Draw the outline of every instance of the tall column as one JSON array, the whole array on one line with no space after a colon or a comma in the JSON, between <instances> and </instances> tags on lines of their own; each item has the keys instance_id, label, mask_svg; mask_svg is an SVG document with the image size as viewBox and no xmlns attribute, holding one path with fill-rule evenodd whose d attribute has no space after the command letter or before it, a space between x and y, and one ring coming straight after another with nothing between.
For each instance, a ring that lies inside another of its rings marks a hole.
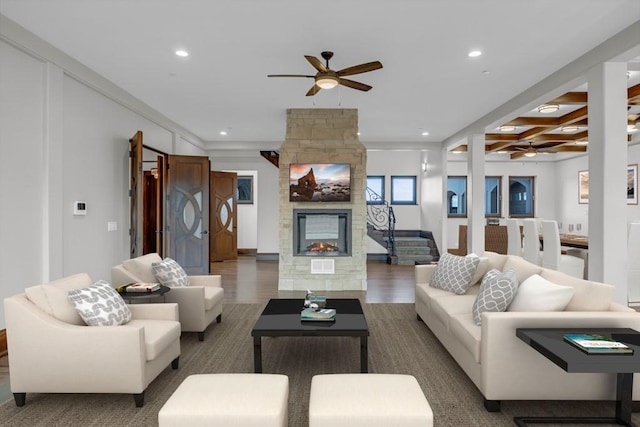
<instances>
[{"instance_id":1,"label":"tall column","mask_svg":"<svg viewBox=\"0 0 640 427\"><path fill-rule=\"evenodd\" d=\"M468 227L468 253L472 252L480 255L484 252L485 244L485 195L484 191L485 187L485 139L484 134L474 134L467 137L468 155L467 201Z\"/></svg>"},{"instance_id":2,"label":"tall column","mask_svg":"<svg viewBox=\"0 0 640 427\"><path fill-rule=\"evenodd\" d=\"M627 110L626 63L603 63L591 69L587 74L588 79L589 169L589 279L615 285L614 301L627 305L627 265L626 244L627 216L626 193L627 147Z\"/></svg>"}]
</instances>

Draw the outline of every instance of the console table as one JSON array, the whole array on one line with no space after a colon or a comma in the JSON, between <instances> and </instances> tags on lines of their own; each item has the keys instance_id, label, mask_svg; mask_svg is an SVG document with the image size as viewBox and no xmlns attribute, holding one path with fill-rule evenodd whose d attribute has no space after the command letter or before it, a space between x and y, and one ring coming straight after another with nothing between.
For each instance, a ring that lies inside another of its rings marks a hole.
<instances>
[{"instance_id":1,"label":"console table","mask_svg":"<svg viewBox=\"0 0 640 427\"><path fill-rule=\"evenodd\" d=\"M539 424L566 423L586 423L593 424L597 423L608 424L615 423L627 426L633 426L631 419L633 408L632 394L633 388L633 374L640 371L640 332L627 328L550 328L546 329L530 328L517 328L516 336L539 352L565 371L571 373L615 373L617 377L615 413L614 417L514 417L517 426L525 426L529 423ZM634 349L634 355L617 355L613 354L601 355L587 354L564 341L563 336L568 333L589 334L594 333L611 334L614 339L628 345Z\"/></svg>"}]
</instances>

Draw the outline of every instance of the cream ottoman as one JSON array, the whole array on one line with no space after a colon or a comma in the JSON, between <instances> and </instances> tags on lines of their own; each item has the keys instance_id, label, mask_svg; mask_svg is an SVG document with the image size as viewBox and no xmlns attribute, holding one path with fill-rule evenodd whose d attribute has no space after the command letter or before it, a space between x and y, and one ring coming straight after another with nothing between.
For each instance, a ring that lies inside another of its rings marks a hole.
<instances>
[{"instance_id":1,"label":"cream ottoman","mask_svg":"<svg viewBox=\"0 0 640 427\"><path fill-rule=\"evenodd\" d=\"M288 405L289 383L287 375L265 374L202 374L188 376L180 385L159 411L158 417L159 427L188 426L224 426L245 427L253 426L268 427L286 427L288 423Z\"/></svg>"},{"instance_id":2,"label":"cream ottoman","mask_svg":"<svg viewBox=\"0 0 640 427\"><path fill-rule=\"evenodd\" d=\"M433 426L433 413L415 377L408 375L378 374L329 374L314 376L311 384L309 414L309 427L352 427L356 426L377 427L424 427Z\"/></svg>"}]
</instances>

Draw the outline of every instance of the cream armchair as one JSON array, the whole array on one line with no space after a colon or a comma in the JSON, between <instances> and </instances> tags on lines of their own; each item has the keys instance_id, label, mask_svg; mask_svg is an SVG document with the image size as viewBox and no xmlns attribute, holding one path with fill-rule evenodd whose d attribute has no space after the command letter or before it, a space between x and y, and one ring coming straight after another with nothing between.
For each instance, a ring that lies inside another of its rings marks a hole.
<instances>
[{"instance_id":1,"label":"cream armchair","mask_svg":"<svg viewBox=\"0 0 640 427\"><path fill-rule=\"evenodd\" d=\"M180 349L180 328L177 304L141 304L129 306L133 319L121 326L86 326L67 298L67 290L89 287L94 283L88 274L78 274L27 289L24 293L4 299L9 361L10 385L17 406L24 406L27 393L132 393L137 407L144 406L144 390L170 363L174 369L178 368Z\"/></svg>"},{"instance_id":2,"label":"cream armchair","mask_svg":"<svg viewBox=\"0 0 640 427\"><path fill-rule=\"evenodd\" d=\"M165 294L165 301L178 303L179 307L179 318L183 332L198 332L199 341L203 341L206 328L216 319L217 323L221 323L224 293L221 283L221 275L204 275L200 276L189 276L189 286L183 287L173 287L170 292ZM163 261L158 254L154 253L123 261L120 265L112 267L112 283L116 286L133 282L158 282L152 270L152 263Z\"/></svg>"}]
</instances>

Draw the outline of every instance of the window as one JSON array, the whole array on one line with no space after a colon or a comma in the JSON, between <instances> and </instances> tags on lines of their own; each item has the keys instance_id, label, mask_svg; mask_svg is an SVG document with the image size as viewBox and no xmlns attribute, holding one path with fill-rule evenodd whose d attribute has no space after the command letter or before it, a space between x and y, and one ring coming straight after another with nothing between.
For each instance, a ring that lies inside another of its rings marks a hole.
<instances>
[{"instance_id":1,"label":"window","mask_svg":"<svg viewBox=\"0 0 640 427\"><path fill-rule=\"evenodd\" d=\"M370 205L379 204L383 204L385 199L385 176L367 176L366 203Z\"/></svg>"},{"instance_id":2,"label":"window","mask_svg":"<svg viewBox=\"0 0 640 427\"><path fill-rule=\"evenodd\" d=\"M534 177L509 177L509 217L534 217Z\"/></svg>"},{"instance_id":3,"label":"window","mask_svg":"<svg viewBox=\"0 0 640 427\"><path fill-rule=\"evenodd\" d=\"M467 190L467 176L449 176L447 179L447 212L449 217L467 217L467 212L466 194Z\"/></svg>"},{"instance_id":4,"label":"window","mask_svg":"<svg viewBox=\"0 0 640 427\"><path fill-rule=\"evenodd\" d=\"M497 176L487 176L485 179L485 217L501 217L501 177Z\"/></svg>"},{"instance_id":5,"label":"window","mask_svg":"<svg viewBox=\"0 0 640 427\"><path fill-rule=\"evenodd\" d=\"M393 204L416 205L416 176L391 176L391 203Z\"/></svg>"}]
</instances>

